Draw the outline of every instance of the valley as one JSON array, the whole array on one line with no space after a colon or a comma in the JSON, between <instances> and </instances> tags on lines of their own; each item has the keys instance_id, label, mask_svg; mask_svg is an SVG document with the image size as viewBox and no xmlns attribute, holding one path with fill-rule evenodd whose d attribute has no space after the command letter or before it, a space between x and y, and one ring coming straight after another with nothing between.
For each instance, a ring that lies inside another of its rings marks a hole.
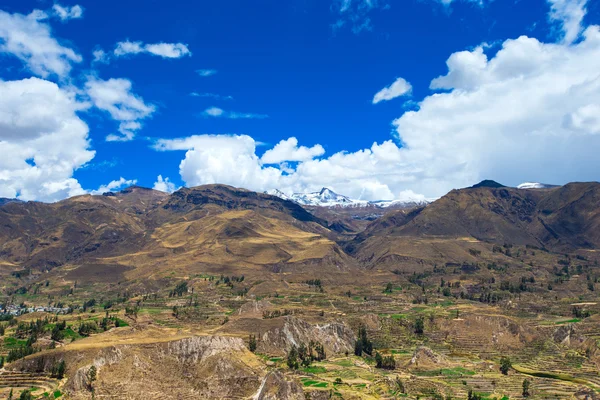
<instances>
[{"instance_id":1,"label":"valley","mask_svg":"<svg viewBox=\"0 0 600 400\"><path fill-rule=\"evenodd\" d=\"M600 183L573 183L563 186L511 188L485 181L475 187L455 190L435 201L382 207L372 205L304 204L277 196L217 184L182 189L170 194L134 186L117 193L78 196L55 203L7 202L0 206L0 269L2 301L0 354L4 365L0 373L0 399L30 391L32 398L226 399L595 399L600 397L600 251Z\"/></svg>"}]
</instances>

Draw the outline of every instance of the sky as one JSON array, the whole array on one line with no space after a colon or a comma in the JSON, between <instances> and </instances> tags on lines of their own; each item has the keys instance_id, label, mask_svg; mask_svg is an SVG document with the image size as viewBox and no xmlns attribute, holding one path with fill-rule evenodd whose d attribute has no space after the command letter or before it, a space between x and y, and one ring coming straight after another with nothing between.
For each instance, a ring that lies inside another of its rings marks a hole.
<instances>
[{"instance_id":1,"label":"sky","mask_svg":"<svg viewBox=\"0 0 600 400\"><path fill-rule=\"evenodd\" d=\"M513 187L525 181L554 184L598 180L600 166L600 3L595 0L234 0L206 1L119 0L88 1L4 0L0 4L0 197L51 202L86 193L98 194L136 184L170 192L184 186L221 183L258 191L278 189L286 193L315 191L324 186L359 200L430 199L489 178Z\"/></svg>"}]
</instances>

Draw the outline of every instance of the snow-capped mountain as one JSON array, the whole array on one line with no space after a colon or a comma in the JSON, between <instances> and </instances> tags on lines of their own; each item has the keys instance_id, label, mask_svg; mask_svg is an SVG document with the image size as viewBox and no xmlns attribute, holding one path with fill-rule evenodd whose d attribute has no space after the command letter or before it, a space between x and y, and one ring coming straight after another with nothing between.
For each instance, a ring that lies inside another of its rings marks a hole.
<instances>
[{"instance_id":1,"label":"snow-capped mountain","mask_svg":"<svg viewBox=\"0 0 600 400\"><path fill-rule=\"evenodd\" d=\"M384 200L372 201L352 199L346 196L338 194L328 188L322 188L321 191L308 193L296 193L288 195L277 189L268 191L266 193L288 200L290 200L302 205L307 206L334 207L365 207L382 208L395 207L400 208L426 205L434 199L429 199L425 200L418 198L413 199L409 198L401 200Z\"/></svg>"},{"instance_id":2,"label":"snow-capped mountain","mask_svg":"<svg viewBox=\"0 0 600 400\"><path fill-rule=\"evenodd\" d=\"M326 207L339 206L348 206L368 203L369 202L358 200L353 200L346 196L338 194L327 188L322 188L319 192L305 193L295 193L291 196L291 200L303 205L322 206Z\"/></svg>"},{"instance_id":3,"label":"snow-capped mountain","mask_svg":"<svg viewBox=\"0 0 600 400\"><path fill-rule=\"evenodd\" d=\"M518 189L540 189L557 187L557 185L552 185L535 182L526 182L517 186Z\"/></svg>"}]
</instances>

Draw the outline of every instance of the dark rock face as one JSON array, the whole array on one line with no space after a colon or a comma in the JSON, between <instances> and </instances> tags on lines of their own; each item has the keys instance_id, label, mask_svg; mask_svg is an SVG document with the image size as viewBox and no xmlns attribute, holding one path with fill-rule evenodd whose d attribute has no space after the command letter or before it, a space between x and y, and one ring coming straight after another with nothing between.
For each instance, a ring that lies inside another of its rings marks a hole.
<instances>
[{"instance_id":1,"label":"dark rock face","mask_svg":"<svg viewBox=\"0 0 600 400\"><path fill-rule=\"evenodd\" d=\"M479 183L472 186L471 188L479 188L483 187L492 188L500 188L505 187L505 186L495 181L491 180L484 180Z\"/></svg>"}]
</instances>

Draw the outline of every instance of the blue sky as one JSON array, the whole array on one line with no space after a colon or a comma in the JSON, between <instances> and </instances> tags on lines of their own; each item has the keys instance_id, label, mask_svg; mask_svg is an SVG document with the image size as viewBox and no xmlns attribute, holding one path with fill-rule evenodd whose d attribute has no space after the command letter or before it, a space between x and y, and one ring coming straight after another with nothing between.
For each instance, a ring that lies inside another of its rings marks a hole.
<instances>
[{"instance_id":1,"label":"blue sky","mask_svg":"<svg viewBox=\"0 0 600 400\"><path fill-rule=\"evenodd\" d=\"M486 177L514 185L530 180L563 183L573 180L597 180L598 162L590 150L599 144L600 128L594 112L600 106L598 89L578 93L583 75L589 87L595 88L594 63L598 49L586 29L593 31L600 11L597 1L570 0L470 1L405 0L401 1L366 0L212 1L181 2L112 0L56 3L40 0L4 0L0 6L5 28L0 28L0 77L6 84L0 94L23 101L0 117L0 143L19 157L0 165L0 196L50 201L76 194L116 189L136 181L139 185L166 190L206 183L226 183L258 190L307 191L327 186L354 197L375 198L434 197ZM28 115L48 105L25 102L23 94L39 90L57 91L66 97L65 106L47 115ZM374 104L374 95L400 77L407 93ZM529 115L507 112L512 107L498 97L500 92L522 100L524 107L533 107ZM570 81L556 92L535 94L522 88L543 86L564 78ZM49 137L58 124L70 124L82 121L87 127ZM576 67L589 58L591 65L579 74ZM58 48L49 51L41 40L51 40ZM282 141L268 159L261 156ZM12 46L19 34L32 35ZM13 122L21 117L33 126ZM61 149L53 150L44 141L48 140ZM578 157L562 157L564 149ZM445 64L456 53L454 66ZM563 95L565 105L552 100ZM544 114L550 109L556 120Z\"/></svg>"}]
</instances>

